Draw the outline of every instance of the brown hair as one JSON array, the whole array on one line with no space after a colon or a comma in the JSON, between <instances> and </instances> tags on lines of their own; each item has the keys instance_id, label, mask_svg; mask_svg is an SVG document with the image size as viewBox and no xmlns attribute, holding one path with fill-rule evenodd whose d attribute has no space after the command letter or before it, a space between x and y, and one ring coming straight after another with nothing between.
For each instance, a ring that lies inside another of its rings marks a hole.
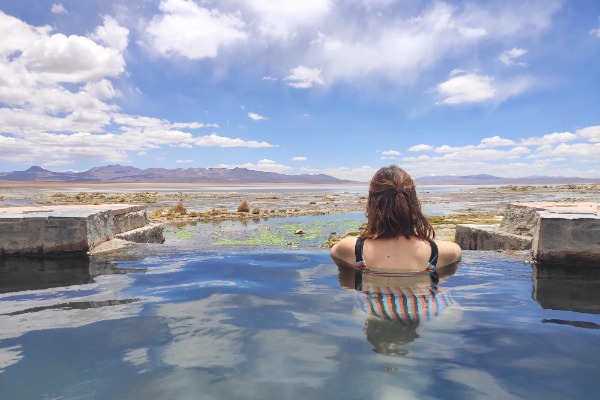
<instances>
[{"instance_id":1,"label":"brown hair","mask_svg":"<svg viewBox=\"0 0 600 400\"><path fill-rule=\"evenodd\" d=\"M368 239L387 238L402 236L408 238L415 237L425 240L431 240L435 238L435 233L431 224L422 213L420 203L417 197L415 185L413 180L408 173L395 164L378 170L373 177L369 186L369 194L366 211L367 221L365 229L361 236Z\"/></svg>"}]
</instances>

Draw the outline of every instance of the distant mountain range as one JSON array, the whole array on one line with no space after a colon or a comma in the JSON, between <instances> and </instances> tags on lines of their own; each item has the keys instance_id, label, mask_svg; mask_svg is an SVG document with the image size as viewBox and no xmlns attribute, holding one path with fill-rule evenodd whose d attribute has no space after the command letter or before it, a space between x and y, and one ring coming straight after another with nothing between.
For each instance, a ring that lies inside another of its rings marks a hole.
<instances>
[{"instance_id":1,"label":"distant mountain range","mask_svg":"<svg viewBox=\"0 0 600 400\"><path fill-rule=\"evenodd\" d=\"M339 179L323 174L312 174L291 175L269 172L256 171L244 168L184 168L175 169L155 168L141 169L129 166L113 165L96 167L83 172L53 172L37 166L32 167L24 171L0 172L0 180L17 181L93 182L144 183L182 183L215 184L357 184L361 182ZM483 174L477 175L455 176L454 175L417 177L416 181L421 184L430 185L502 185L590 183L600 183L600 178L557 177L541 176L534 176L519 178L506 178Z\"/></svg>"},{"instance_id":2,"label":"distant mountain range","mask_svg":"<svg viewBox=\"0 0 600 400\"><path fill-rule=\"evenodd\" d=\"M270 172L256 171L244 168L235 168L231 169L221 168L184 168L175 169L155 168L141 169L129 166L111 165L107 166L96 167L83 172L53 172L37 166L33 166L26 170L0 173L0 180L17 181L46 181L69 182L98 182L141 183L198 183L221 184L334 184L359 183L351 180L341 180L325 174L313 174L289 175Z\"/></svg>"},{"instance_id":3,"label":"distant mountain range","mask_svg":"<svg viewBox=\"0 0 600 400\"><path fill-rule=\"evenodd\" d=\"M452 175L442 176L427 176L415 178L418 183L430 185L501 185L552 184L594 183L600 183L600 178L559 177L549 176L532 176L517 178L506 178L483 174L477 175L455 176Z\"/></svg>"}]
</instances>

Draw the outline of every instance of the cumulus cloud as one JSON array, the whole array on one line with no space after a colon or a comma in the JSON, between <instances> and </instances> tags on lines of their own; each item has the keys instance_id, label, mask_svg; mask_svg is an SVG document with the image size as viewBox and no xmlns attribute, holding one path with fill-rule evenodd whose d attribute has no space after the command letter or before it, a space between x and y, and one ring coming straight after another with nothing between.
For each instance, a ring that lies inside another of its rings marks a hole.
<instances>
[{"instance_id":1,"label":"cumulus cloud","mask_svg":"<svg viewBox=\"0 0 600 400\"><path fill-rule=\"evenodd\" d=\"M52 32L49 26L36 27L0 12L0 101L4 106L0 108L0 160L48 165L66 165L80 159L107 162L129 162L131 153L140 155L163 146L185 147L272 147L271 143L223 136L215 134L196 136L181 129L192 130L219 126L196 121L176 122L146 116L130 115L120 112L119 107L109 101L122 95L113 85L112 80L125 72L123 53L127 46L129 31L111 17L105 16L102 23L86 37Z\"/></svg>"},{"instance_id":2,"label":"cumulus cloud","mask_svg":"<svg viewBox=\"0 0 600 400\"><path fill-rule=\"evenodd\" d=\"M438 84L437 89L438 93L444 98L440 103L452 105L467 103L476 103L492 99L496 93L496 89L492 86L493 78L488 76L484 76L474 73L469 73L465 74L461 73L458 75L452 76L448 81Z\"/></svg>"},{"instance_id":3,"label":"cumulus cloud","mask_svg":"<svg viewBox=\"0 0 600 400\"><path fill-rule=\"evenodd\" d=\"M490 138L485 138L481 140L481 143L477 146L480 148L485 148L500 147L511 146L515 144L515 142L509 139L505 139L500 137L501 136L494 136Z\"/></svg>"},{"instance_id":4,"label":"cumulus cloud","mask_svg":"<svg viewBox=\"0 0 600 400\"><path fill-rule=\"evenodd\" d=\"M495 136L482 139L479 144L460 146L441 145L433 148L434 156L424 155L416 157L402 157L403 166L410 172L419 175L439 174L440 170L447 174L455 174L459 175L483 173L499 176L518 177L543 174L542 175L594 177L600 172L597 166L582 170L581 165L596 166L600 155L600 127L592 126L577 130L576 133L560 132L515 141Z\"/></svg>"},{"instance_id":5,"label":"cumulus cloud","mask_svg":"<svg viewBox=\"0 0 600 400\"><path fill-rule=\"evenodd\" d=\"M492 77L473 72L469 73L461 70L453 70L448 80L437 85L436 90L443 99L438 104L456 105L460 104L479 103L493 101L497 103L501 102L510 97L518 95L524 92L534 86L536 82L534 78L527 76L519 76L499 81Z\"/></svg>"},{"instance_id":6,"label":"cumulus cloud","mask_svg":"<svg viewBox=\"0 0 600 400\"><path fill-rule=\"evenodd\" d=\"M397 158L396 156L400 155L401 153L397 151L393 150L386 150L388 151L383 151L381 154L383 155L379 158L382 160L396 160Z\"/></svg>"},{"instance_id":7,"label":"cumulus cloud","mask_svg":"<svg viewBox=\"0 0 600 400\"><path fill-rule=\"evenodd\" d=\"M192 163L195 161L193 160L188 160L190 159L183 160L179 159L181 160L176 160L176 163Z\"/></svg>"},{"instance_id":8,"label":"cumulus cloud","mask_svg":"<svg viewBox=\"0 0 600 400\"><path fill-rule=\"evenodd\" d=\"M266 120L267 118L263 116L256 113L249 112L248 114L247 114L249 118L255 121L257 121Z\"/></svg>"},{"instance_id":9,"label":"cumulus cloud","mask_svg":"<svg viewBox=\"0 0 600 400\"><path fill-rule=\"evenodd\" d=\"M292 161L306 161L307 159L307 157L301 156L297 156L292 158Z\"/></svg>"},{"instance_id":10,"label":"cumulus cloud","mask_svg":"<svg viewBox=\"0 0 600 400\"><path fill-rule=\"evenodd\" d=\"M127 46L129 30L127 28L120 26L116 20L109 16L103 16L103 25L99 26L91 36L92 39L97 40L103 43L108 47L116 49L123 52Z\"/></svg>"},{"instance_id":11,"label":"cumulus cloud","mask_svg":"<svg viewBox=\"0 0 600 400\"><path fill-rule=\"evenodd\" d=\"M433 150L433 146L425 144L421 144L413 146L412 146L408 148L408 151L412 152L416 152L427 151Z\"/></svg>"},{"instance_id":12,"label":"cumulus cloud","mask_svg":"<svg viewBox=\"0 0 600 400\"><path fill-rule=\"evenodd\" d=\"M288 83L289 86L296 88L305 89L313 87L315 85L322 85L325 83L322 74L321 70L317 68L311 68L300 65L290 71L290 73L285 79Z\"/></svg>"},{"instance_id":13,"label":"cumulus cloud","mask_svg":"<svg viewBox=\"0 0 600 400\"><path fill-rule=\"evenodd\" d=\"M563 143L575 140L577 137L577 135L570 132L557 132L545 135L541 137L532 137L522 140L521 140L520 144L526 146L537 146L554 144L559 143Z\"/></svg>"},{"instance_id":14,"label":"cumulus cloud","mask_svg":"<svg viewBox=\"0 0 600 400\"><path fill-rule=\"evenodd\" d=\"M292 170L293 168L289 166L284 165L268 159L263 159L255 163L246 163L237 165L227 164L220 164L216 167L223 168L245 168L258 171L269 172L273 172L280 173L286 171Z\"/></svg>"},{"instance_id":15,"label":"cumulus cloud","mask_svg":"<svg viewBox=\"0 0 600 400\"><path fill-rule=\"evenodd\" d=\"M244 29L245 23L235 14L223 14L216 10L211 10L202 7L190 0L164 0L159 4L162 14L152 19L148 25L146 30L150 38L151 44L157 51L166 56L179 55L191 59L213 58L217 56L219 48L246 41L248 37Z\"/></svg>"},{"instance_id":16,"label":"cumulus cloud","mask_svg":"<svg viewBox=\"0 0 600 400\"><path fill-rule=\"evenodd\" d=\"M367 182L370 180L376 171L377 170L369 166L363 166L361 167L353 168L347 167L327 168L322 170L322 173L335 177L339 179Z\"/></svg>"},{"instance_id":17,"label":"cumulus cloud","mask_svg":"<svg viewBox=\"0 0 600 400\"><path fill-rule=\"evenodd\" d=\"M273 147L273 145L267 142L262 142L245 140L237 138L231 138L219 136L213 133L214 134L199 137L194 139L194 143L199 146L204 147L255 147L253 148L262 147Z\"/></svg>"},{"instance_id":18,"label":"cumulus cloud","mask_svg":"<svg viewBox=\"0 0 600 400\"><path fill-rule=\"evenodd\" d=\"M58 3L54 3L51 8L51 12L55 14L68 14L68 12L63 5L64 4Z\"/></svg>"},{"instance_id":19,"label":"cumulus cloud","mask_svg":"<svg viewBox=\"0 0 600 400\"><path fill-rule=\"evenodd\" d=\"M527 50L520 48L513 48L504 52L499 56L499 60L503 63L507 65L510 65L514 63L516 59L521 57L526 54L527 54ZM522 63L518 63L518 65L525 65Z\"/></svg>"},{"instance_id":20,"label":"cumulus cloud","mask_svg":"<svg viewBox=\"0 0 600 400\"><path fill-rule=\"evenodd\" d=\"M581 138L586 139L590 142L592 142L596 143L600 142L600 126L593 126L591 127L587 127L576 131L576 135Z\"/></svg>"}]
</instances>

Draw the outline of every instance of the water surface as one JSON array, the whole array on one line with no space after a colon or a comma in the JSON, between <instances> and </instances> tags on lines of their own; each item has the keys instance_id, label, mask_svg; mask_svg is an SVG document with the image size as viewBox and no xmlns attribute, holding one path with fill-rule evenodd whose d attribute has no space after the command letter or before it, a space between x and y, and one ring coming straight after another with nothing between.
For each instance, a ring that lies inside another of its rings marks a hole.
<instances>
[{"instance_id":1,"label":"water surface","mask_svg":"<svg viewBox=\"0 0 600 400\"><path fill-rule=\"evenodd\" d=\"M33 287L0 293L0 399L316 399L489 398L594 398L600 386L598 380L600 340L600 277L588 270L570 278L568 289L558 283L565 279L564 270L530 265L519 258L492 252L466 251L459 271L439 286L452 301L425 317L408 321L377 315L364 306L364 294L349 289L348 277L332 263L327 250L256 248L249 246L236 251L158 255L118 263L118 269L104 268L104 274L81 272L78 277L69 276L68 286ZM4 265L2 273L9 277L11 265ZM402 288L402 281L390 285Z\"/></svg>"}]
</instances>

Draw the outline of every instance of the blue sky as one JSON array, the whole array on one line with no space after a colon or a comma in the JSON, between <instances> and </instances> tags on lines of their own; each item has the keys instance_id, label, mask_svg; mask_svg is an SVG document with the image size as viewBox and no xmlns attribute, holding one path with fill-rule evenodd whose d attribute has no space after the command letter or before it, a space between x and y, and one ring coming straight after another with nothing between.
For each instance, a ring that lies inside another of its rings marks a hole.
<instances>
[{"instance_id":1,"label":"blue sky","mask_svg":"<svg viewBox=\"0 0 600 400\"><path fill-rule=\"evenodd\" d=\"M0 5L0 171L20 170L36 164L54 171L81 171L97 166L117 163L141 168L240 167L291 174L324 173L341 178L368 180L381 165L399 164L414 176L483 173L511 177L538 175L600 177L600 2L596 0L434 1L404 0L220 0L90 0L84 1L4 0Z\"/></svg>"}]
</instances>

